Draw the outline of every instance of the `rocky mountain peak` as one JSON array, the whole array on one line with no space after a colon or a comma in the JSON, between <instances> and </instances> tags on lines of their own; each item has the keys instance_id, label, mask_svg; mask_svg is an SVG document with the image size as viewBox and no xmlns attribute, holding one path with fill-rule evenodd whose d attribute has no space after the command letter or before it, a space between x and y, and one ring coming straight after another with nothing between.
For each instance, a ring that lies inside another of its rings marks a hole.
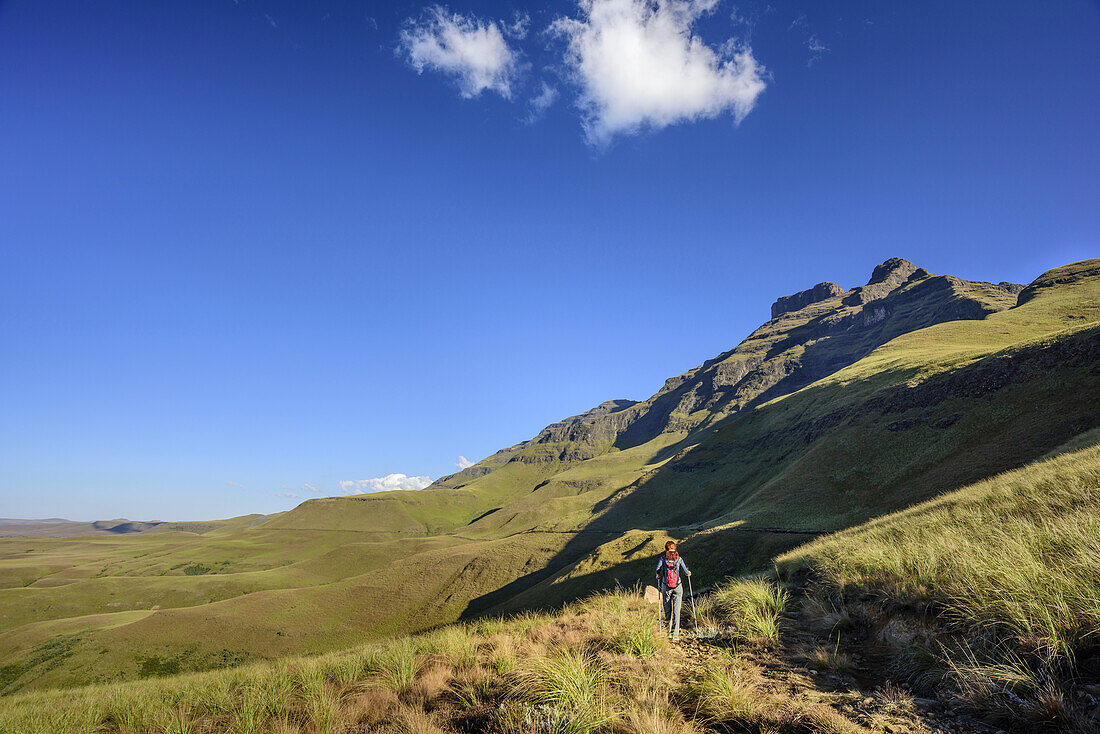
<instances>
[{"instance_id":1,"label":"rocky mountain peak","mask_svg":"<svg viewBox=\"0 0 1100 734\"><path fill-rule=\"evenodd\" d=\"M871 285L885 282L900 283L910 278L911 275L921 269L911 262L902 258L894 257L875 267L867 285Z\"/></svg>"},{"instance_id":2,"label":"rocky mountain peak","mask_svg":"<svg viewBox=\"0 0 1100 734\"><path fill-rule=\"evenodd\" d=\"M895 257L888 260L874 268L871 278L866 285L854 288L843 300L843 304L847 306L860 306L884 298L906 282L928 277L929 273L911 262L902 258Z\"/></svg>"},{"instance_id":3,"label":"rocky mountain peak","mask_svg":"<svg viewBox=\"0 0 1100 734\"><path fill-rule=\"evenodd\" d=\"M875 267L867 284L853 289L844 300L844 305L860 305L883 297L907 281L920 278L927 277L929 273L906 259L894 257ZM834 282L822 282L808 289L789 295L778 298L771 306L771 318L774 319L786 313L795 312L815 303L847 293L844 289Z\"/></svg>"}]
</instances>

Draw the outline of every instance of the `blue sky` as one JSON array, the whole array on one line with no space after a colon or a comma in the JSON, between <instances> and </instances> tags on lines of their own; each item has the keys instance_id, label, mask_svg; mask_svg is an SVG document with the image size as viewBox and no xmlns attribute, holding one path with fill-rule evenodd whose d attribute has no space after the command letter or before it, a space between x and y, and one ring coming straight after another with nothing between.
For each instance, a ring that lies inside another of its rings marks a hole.
<instances>
[{"instance_id":1,"label":"blue sky","mask_svg":"<svg viewBox=\"0 0 1100 734\"><path fill-rule=\"evenodd\" d=\"M534 434L546 424L611 398L645 398L671 377L734 345L767 318L773 299L826 279L857 286L884 259L901 255L932 271L977 279L1027 282L1047 268L1100 254L1097 120L1100 116L1100 10L1091 2L903 3L667 3L657 10L637 0L519 4L470 1L456 4L195 0L187 2L10 0L0 3L0 345L0 516L168 519L212 518L285 509L306 498L390 485L372 480L394 474L435 478Z\"/></svg>"}]
</instances>

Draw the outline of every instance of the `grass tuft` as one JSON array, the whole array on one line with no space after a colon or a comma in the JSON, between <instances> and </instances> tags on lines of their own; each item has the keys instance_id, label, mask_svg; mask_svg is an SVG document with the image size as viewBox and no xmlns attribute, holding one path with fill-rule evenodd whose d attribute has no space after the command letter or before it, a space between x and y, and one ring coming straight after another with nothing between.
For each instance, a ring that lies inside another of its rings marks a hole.
<instances>
[{"instance_id":1,"label":"grass tuft","mask_svg":"<svg viewBox=\"0 0 1100 734\"><path fill-rule=\"evenodd\" d=\"M445 661L457 669L463 669L475 667L479 660L479 637L464 625L449 625L421 639L421 648L425 653L438 655Z\"/></svg>"},{"instance_id":2,"label":"grass tuft","mask_svg":"<svg viewBox=\"0 0 1100 734\"><path fill-rule=\"evenodd\" d=\"M586 734L609 724L616 718L608 703L605 687L608 682L607 672L597 659L588 653L566 649L550 655L533 659L518 675L518 690L525 701L545 708L545 712L555 729L563 734Z\"/></svg>"},{"instance_id":3,"label":"grass tuft","mask_svg":"<svg viewBox=\"0 0 1100 734\"><path fill-rule=\"evenodd\" d=\"M788 597L786 592L767 580L757 579L738 579L719 586L712 592L714 610L722 620L732 626L738 633L747 638L774 641L778 639L782 614L786 608Z\"/></svg>"},{"instance_id":4,"label":"grass tuft","mask_svg":"<svg viewBox=\"0 0 1100 734\"><path fill-rule=\"evenodd\" d=\"M414 683L422 665L415 643L408 638L399 638L380 648L365 664L365 669L379 679L386 686L399 693L406 692Z\"/></svg>"},{"instance_id":5,"label":"grass tuft","mask_svg":"<svg viewBox=\"0 0 1100 734\"><path fill-rule=\"evenodd\" d=\"M807 661L812 665L820 669L832 671L838 673L852 673L857 668L853 659L848 653L839 651L838 647L830 648L823 646L817 646L807 654Z\"/></svg>"},{"instance_id":6,"label":"grass tuft","mask_svg":"<svg viewBox=\"0 0 1100 734\"><path fill-rule=\"evenodd\" d=\"M616 734L699 734L699 729L693 724L685 719L681 713L673 708L661 704L653 701L649 706L643 707L639 706L631 707L625 712L619 725L616 730Z\"/></svg>"},{"instance_id":7,"label":"grass tuft","mask_svg":"<svg viewBox=\"0 0 1100 734\"><path fill-rule=\"evenodd\" d=\"M715 723L734 723L748 726L760 723L766 712L765 700L756 681L745 672L725 665L710 663L699 678L691 682L689 693L699 713L706 719Z\"/></svg>"}]
</instances>

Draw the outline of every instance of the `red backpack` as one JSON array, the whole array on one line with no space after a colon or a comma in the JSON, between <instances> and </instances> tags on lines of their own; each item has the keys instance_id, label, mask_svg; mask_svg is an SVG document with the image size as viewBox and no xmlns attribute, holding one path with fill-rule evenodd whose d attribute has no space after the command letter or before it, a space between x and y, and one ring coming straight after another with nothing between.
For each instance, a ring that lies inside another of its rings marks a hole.
<instances>
[{"instance_id":1,"label":"red backpack","mask_svg":"<svg viewBox=\"0 0 1100 734\"><path fill-rule=\"evenodd\" d=\"M671 589L677 587L679 582L678 573L678 554L674 554L674 556L670 561L669 554L666 552L664 568L664 583L667 588Z\"/></svg>"}]
</instances>

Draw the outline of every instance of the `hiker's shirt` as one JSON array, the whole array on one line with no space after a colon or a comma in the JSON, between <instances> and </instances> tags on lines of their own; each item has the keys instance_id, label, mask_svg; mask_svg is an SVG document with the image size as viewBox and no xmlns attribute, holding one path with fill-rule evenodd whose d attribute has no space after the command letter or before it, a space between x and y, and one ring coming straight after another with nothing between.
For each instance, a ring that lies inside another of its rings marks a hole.
<instances>
[{"instance_id":1,"label":"hiker's shirt","mask_svg":"<svg viewBox=\"0 0 1100 734\"><path fill-rule=\"evenodd\" d=\"M656 573L660 586L665 586L665 570L668 562L665 555L660 555L656 569ZM690 572L682 556L677 558L676 564L677 578L677 588L682 584L683 575Z\"/></svg>"}]
</instances>

